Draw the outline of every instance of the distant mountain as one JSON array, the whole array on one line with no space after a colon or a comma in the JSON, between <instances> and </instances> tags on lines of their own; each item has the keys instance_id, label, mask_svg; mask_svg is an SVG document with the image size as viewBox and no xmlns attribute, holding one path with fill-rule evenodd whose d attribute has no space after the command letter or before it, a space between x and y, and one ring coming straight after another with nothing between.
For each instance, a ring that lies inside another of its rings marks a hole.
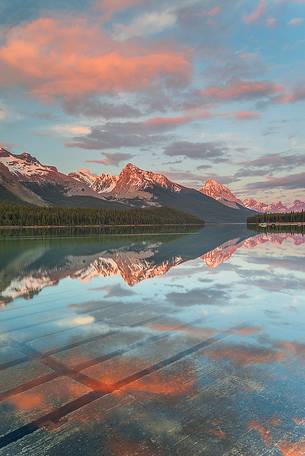
<instances>
[{"instance_id":1,"label":"distant mountain","mask_svg":"<svg viewBox=\"0 0 305 456\"><path fill-rule=\"evenodd\" d=\"M272 212L276 213L295 212L300 212L305 209L305 201L296 200L292 203L284 204L280 201L270 204L265 203L254 199L245 199L243 202L245 207L247 207L258 212Z\"/></svg>"},{"instance_id":2,"label":"distant mountain","mask_svg":"<svg viewBox=\"0 0 305 456\"><path fill-rule=\"evenodd\" d=\"M199 191L204 194L211 197L220 202L230 207L237 208L240 206L243 206L243 202L232 193L229 188L221 184L213 179L208 179Z\"/></svg>"},{"instance_id":3,"label":"distant mountain","mask_svg":"<svg viewBox=\"0 0 305 456\"><path fill-rule=\"evenodd\" d=\"M184 188L180 185L172 182L169 179L162 175L148 171L144 171L131 163L128 163L121 172L112 193L118 197L132 198L140 196L148 200L153 196L153 191L157 186L165 190L179 193Z\"/></svg>"},{"instance_id":4,"label":"distant mountain","mask_svg":"<svg viewBox=\"0 0 305 456\"><path fill-rule=\"evenodd\" d=\"M110 202L105 199L86 182L60 172L56 167L42 164L34 157L27 153L16 155L0 147L0 164L4 173L9 176L12 182L17 182L22 186L20 191L17 196L23 201L36 205L54 205L68 207L123 207L119 202ZM26 196L31 194L31 198Z\"/></svg>"},{"instance_id":5,"label":"distant mountain","mask_svg":"<svg viewBox=\"0 0 305 456\"><path fill-rule=\"evenodd\" d=\"M20 183L18 177L11 174L7 167L0 162L0 201L10 203L15 203L19 204L24 203L33 205L42 206L47 205L40 197Z\"/></svg>"},{"instance_id":6,"label":"distant mountain","mask_svg":"<svg viewBox=\"0 0 305 456\"><path fill-rule=\"evenodd\" d=\"M102 207L127 209L129 207L167 207L185 212L195 216L207 222L226 223L241 223L254 213L241 205L238 200L228 202L234 196L226 192L225 197L216 200L211 196L171 181L164 175L141 169L129 162L118 176L113 176L104 173L99 176L95 176L87 170L81 170L67 175L59 171L56 167L43 164L28 153L16 155L0 147L0 163L4 171L10 179L21 187L11 194L11 190L4 187L0 201L25 202L36 205L51 205L65 207Z\"/></svg>"},{"instance_id":7,"label":"distant mountain","mask_svg":"<svg viewBox=\"0 0 305 456\"><path fill-rule=\"evenodd\" d=\"M228 207L228 205L214 199L194 189L188 188L173 182L163 175L143 170L130 163L125 166L120 174L116 185L110 194L114 199L118 199L126 204L133 206L147 207L152 206L163 206L179 210L196 216L208 222L226 223L233 223L244 222L253 212L242 206Z\"/></svg>"},{"instance_id":8,"label":"distant mountain","mask_svg":"<svg viewBox=\"0 0 305 456\"><path fill-rule=\"evenodd\" d=\"M83 169L77 172L71 173L68 176L79 181L81 183L88 185L91 189L100 194L107 193L112 191L116 185L119 178L118 176L114 176L104 173L99 176L93 175L89 170Z\"/></svg>"},{"instance_id":9,"label":"distant mountain","mask_svg":"<svg viewBox=\"0 0 305 456\"><path fill-rule=\"evenodd\" d=\"M296 200L293 202L286 205L280 201L270 204L268 204L252 198L248 198L243 200L239 198L234 194L233 194L229 188L221 184L217 181L213 179L210 179L205 182L203 186L199 191L206 195L211 197L220 202L228 206L232 207L241 206L257 212L296 212L300 211L305 210L305 201Z\"/></svg>"}]
</instances>

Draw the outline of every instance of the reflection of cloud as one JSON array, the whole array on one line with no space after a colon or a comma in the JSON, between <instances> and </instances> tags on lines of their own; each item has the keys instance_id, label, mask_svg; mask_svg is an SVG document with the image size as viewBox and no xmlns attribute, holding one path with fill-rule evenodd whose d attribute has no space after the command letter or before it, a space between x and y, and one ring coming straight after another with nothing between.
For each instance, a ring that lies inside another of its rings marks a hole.
<instances>
[{"instance_id":1,"label":"reflection of cloud","mask_svg":"<svg viewBox=\"0 0 305 456\"><path fill-rule=\"evenodd\" d=\"M305 344L300 343L296 342L288 341L284 341L278 344L279 348L289 353L292 355L299 357L303 357L305 361Z\"/></svg>"},{"instance_id":2,"label":"reflection of cloud","mask_svg":"<svg viewBox=\"0 0 305 456\"><path fill-rule=\"evenodd\" d=\"M181 292L172 292L167 295L167 299L171 302L178 306L183 306L206 305L218 305L228 301L228 296L226 292L218 288L195 288L189 291Z\"/></svg>"},{"instance_id":3,"label":"reflection of cloud","mask_svg":"<svg viewBox=\"0 0 305 456\"><path fill-rule=\"evenodd\" d=\"M259 333L261 330L261 328L260 327L252 326L240 326L242 327L235 328L233 331L242 336L251 336L251 335Z\"/></svg>"},{"instance_id":4,"label":"reflection of cloud","mask_svg":"<svg viewBox=\"0 0 305 456\"><path fill-rule=\"evenodd\" d=\"M183 372L155 372L149 375L134 381L130 381L126 382L124 379L132 372L131 366L137 366L137 370L145 369L148 365L146 359L123 357L125 358L116 359L114 363L112 361L107 367L107 361L104 366L102 375L97 375L96 378L102 385L106 385L111 391L112 387L116 389L118 384L121 386L116 390L114 394L119 395L124 395L137 392L152 395L176 396L183 395L192 390L194 386L195 380L194 378L189 378L187 384L185 381L185 376Z\"/></svg>"},{"instance_id":5,"label":"reflection of cloud","mask_svg":"<svg viewBox=\"0 0 305 456\"><path fill-rule=\"evenodd\" d=\"M62 320L58 322L57 323L58 326L82 326L89 325L95 322L95 317L91 316L87 315L89 316L77 316L73 318L69 319Z\"/></svg>"},{"instance_id":6,"label":"reflection of cloud","mask_svg":"<svg viewBox=\"0 0 305 456\"><path fill-rule=\"evenodd\" d=\"M147 326L155 331L160 332L176 332L185 334L192 338L200 338L200 339L212 337L216 332L215 330L208 328L202 328L190 325L182 326L179 324L174 324L170 325L170 324L155 323L151 323Z\"/></svg>"},{"instance_id":7,"label":"reflection of cloud","mask_svg":"<svg viewBox=\"0 0 305 456\"><path fill-rule=\"evenodd\" d=\"M58 404L66 402L76 397L79 397L88 392L88 388L81 384L66 378L58 378L52 382L43 385L43 388L37 387L37 391L30 390L10 397L8 401L17 411L31 413L33 412L46 410L54 408L54 401Z\"/></svg>"},{"instance_id":8,"label":"reflection of cloud","mask_svg":"<svg viewBox=\"0 0 305 456\"><path fill-rule=\"evenodd\" d=\"M119 283L115 285L102 288L107 292L106 296L107 298L118 297L125 297L132 296L136 294L135 292L127 288L122 287Z\"/></svg>"},{"instance_id":9,"label":"reflection of cloud","mask_svg":"<svg viewBox=\"0 0 305 456\"><path fill-rule=\"evenodd\" d=\"M286 256L284 257L272 257L264 258L266 257L251 258L250 261L252 263L261 265L265 265L273 269L284 269L288 271L296 271L305 272L305 266L304 257L292 256ZM305 243L305 237L304 240Z\"/></svg>"},{"instance_id":10,"label":"reflection of cloud","mask_svg":"<svg viewBox=\"0 0 305 456\"><path fill-rule=\"evenodd\" d=\"M259 433L266 446L271 446L272 441L272 437L269 429L268 429L262 424L254 420L253 420L248 423L248 429L250 430L254 430Z\"/></svg>"},{"instance_id":11,"label":"reflection of cloud","mask_svg":"<svg viewBox=\"0 0 305 456\"><path fill-rule=\"evenodd\" d=\"M215 359L221 359L229 361L234 364L239 365L266 364L277 362L279 362L285 359L284 353L270 349L252 346L232 345L224 345L219 348L205 350L204 354L210 358Z\"/></svg>"},{"instance_id":12,"label":"reflection of cloud","mask_svg":"<svg viewBox=\"0 0 305 456\"><path fill-rule=\"evenodd\" d=\"M283 456L304 456L305 454L305 440L302 440L298 442L291 442L283 441L279 442L277 446L280 450Z\"/></svg>"}]
</instances>

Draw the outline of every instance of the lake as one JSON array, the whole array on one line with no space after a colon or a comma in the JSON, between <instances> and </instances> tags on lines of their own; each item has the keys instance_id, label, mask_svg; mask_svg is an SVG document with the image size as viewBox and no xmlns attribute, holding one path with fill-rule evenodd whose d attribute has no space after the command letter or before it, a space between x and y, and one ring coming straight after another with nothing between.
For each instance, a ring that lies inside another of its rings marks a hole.
<instances>
[{"instance_id":1,"label":"lake","mask_svg":"<svg viewBox=\"0 0 305 456\"><path fill-rule=\"evenodd\" d=\"M305 236L301 233L258 233L238 224L174 231L171 227L167 232L97 233L59 233L12 232L0 239L0 455L55 456L59 455L156 456L180 455L237 456L305 456Z\"/></svg>"}]
</instances>

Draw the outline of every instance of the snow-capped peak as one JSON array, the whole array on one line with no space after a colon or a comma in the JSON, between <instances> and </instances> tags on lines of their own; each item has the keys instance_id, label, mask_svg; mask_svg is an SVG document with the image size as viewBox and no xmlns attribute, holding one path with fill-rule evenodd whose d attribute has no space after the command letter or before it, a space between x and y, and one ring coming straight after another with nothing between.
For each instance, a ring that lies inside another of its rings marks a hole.
<instances>
[{"instance_id":1,"label":"snow-capped peak","mask_svg":"<svg viewBox=\"0 0 305 456\"><path fill-rule=\"evenodd\" d=\"M10 152L9 152L5 149L1 147L0 148L0 158L10 156Z\"/></svg>"},{"instance_id":2,"label":"snow-capped peak","mask_svg":"<svg viewBox=\"0 0 305 456\"><path fill-rule=\"evenodd\" d=\"M199 191L204 194L215 199L216 200L221 202L225 204L228 203L238 204L243 205L242 201L233 194L228 187L225 186L214 179L208 179L204 184L202 188Z\"/></svg>"},{"instance_id":3,"label":"snow-capped peak","mask_svg":"<svg viewBox=\"0 0 305 456\"><path fill-rule=\"evenodd\" d=\"M111 192L114 188L118 180L118 176L113 176L107 173L103 173L99 176L93 174L90 170L86 169L82 169L77 172L68 174L73 178L82 183L86 183L91 189L100 194L103 193L107 193Z\"/></svg>"},{"instance_id":4,"label":"snow-capped peak","mask_svg":"<svg viewBox=\"0 0 305 456\"><path fill-rule=\"evenodd\" d=\"M250 209L255 210L259 212L268 212L272 213L273 212L277 213L294 212L299 212L305 209L305 201L296 200L291 203L285 204L281 201L276 202L269 204L250 198L243 201L244 206Z\"/></svg>"},{"instance_id":5,"label":"snow-capped peak","mask_svg":"<svg viewBox=\"0 0 305 456\"><path fill-rule=\"evenodd\" d=\"M19 178L23 181L32 180L41 180L45 179L47 175L53 174L58 172L57 168L53 166L43 165L33 156L26 152L19 155L13 154L2 148L1 147L0 156L0 162L14 175Z\"/></svg>"}]
</instances>

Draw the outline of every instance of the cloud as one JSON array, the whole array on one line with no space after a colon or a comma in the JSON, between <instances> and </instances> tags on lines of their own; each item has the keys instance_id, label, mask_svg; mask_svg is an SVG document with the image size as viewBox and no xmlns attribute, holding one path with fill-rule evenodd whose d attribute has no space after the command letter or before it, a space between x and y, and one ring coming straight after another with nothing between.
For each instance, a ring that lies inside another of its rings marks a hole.
<instances>
[{"instance_id":1,"label":"cloud","mask_svg":"<svg viewBox=\"0 0 305 456\"><path fill-rule=\"evenodd\" d=\"M253 160L248 161L240 162L240 164L246 165L248 169L254 168L255 169L259 169L263 168L271 172L275 170L280 171L278 170L292 169L296 167L296 166L300 166L305 165L305 155L293 154L285 155L278 153L274 154L269 154L265 155Z\"/></svg>"},{"instance_id":2,"label":"cloud","mask_svg":"<svg viewBox=\"0 0 305 456\"><path fill-rule=\"evenodd\" d=\"M251 24L257 22L265 13L267 6L267 0L259 0L259 1L255 10L248 15L247 14L244 18L244 20L247 24Z\"/></svg>"},{"instance_id":3,"label":"cloud","mask_svg":"<svg viewBox=\"0 0 305 456\"><path fill-rule=\"evenodd\" d=\"M131 160L134 156L133 154L116 152L111 152L113 153L104 153L104 158L103 158L99 160L86 160L87 163L91 163L102 164L108 166L113 166L118 165L122 162L126 162Z\"/></svg>"},{"instance_id":4,"label":"cloud","mask_svg":"<svg viewBox=\"0 0 305 456\"><path fill-rule=\"evenodd\" d=\"M89 134L91 130L90 127L75 124L71 124L63 125L65 124L61 125L55 125L50 128L53 131L59 134L64 136L83 135Z\"/></svg>"},{"instance_id":5,"label":"cloud","mask_svg":"<svg viewBox=\"0 0 305 456\"><path fill-rule=\"evenodd\" d=\"M276 97L272 100L276 103L283 104L295 103L300 102L305 100L305 83L303 83L291 89L282 95Z\"/></svg>"},{"instance_id":6,"label":"cloud","mask_svg":"<svg viewBox=\"0 0 305 456\"><path fill-rule=\"evenodd\" d=\"M143 0L96 0L96 9L102 11L104 20L110 20L114 15L130 8L131 8L135 7L143 3Z\"/></svg>"},{"instance_id":7,"label":"cloud","mask_svg":"<svg viewBox=\"0 0 305 456\"><path fill-rule=\"evenodd\" d=\"M244 111L240 111L235 113L234 112L233 117L237 120L255 120L259 118L259 114L255 112Z\"/></svg>"},{"instance_id":8,"label":"cloud","mask_svg":"<svg viewBox=\"0 0 305 456\"><path fill-rule=\"evenodd\" d=\"M7 120L7 119L9 116L7 109L4 106L0 105L0 121Z\"/></svg>"},{"instance_id":9,"label":"cloud","mask_svg":"<svg viewBox=\"0 0 305 456\"><path fill-rule=\"evenodd\" d=\"M221 7L216 5L217 6L215 6L208 11L207 11L206 15L209 17L214 17L218 15L221 11Z\"/></svg>"},{"instance_id":10,"label":"cloud","mask_svg":"<svg viewBox=\"0 0 305 456\"><path fill-rule=\"evenodd\" d=\"M273 188L296 189L304 189L305 185L305 172L293 174L281 177L272 178L268 179L270 180L247 184L247 188L251 190L273 189Z\"/></svg>"},{"instance_id":11,"label":"cloud","mask_svg":"<svg viewBox=\"0 0 305 456\"><path fill-rule=\"evenodd\" d=\"M161 171L161 175L162 174L166 175L169 179L175 182L179 182L191 188L196 188L200 186L202 184L203 178L202 174L198 173L194 173L190 171ZM205 168L210 168L210 166L206 164Z\"/></svg>"},{"instance_id":12,"label":"cloud","mask_svg":"<svg viewBox=\"0 0 305 456\"><path fill-rule=\"evenodd\" d=\"M296 17L289 20L288 25L293 27L302 25L304 21L304 19L300 17Z\"/></svg>"},{"instance_id":13,"label":"cloud","mask_svg":"<svg viewBox=\"0 0 305 456\"><path fill-rule=\"evenodd\" d=\"M99 117L104 119L123 118L137 117L142 115L142 112L137 108L126 103L122 104L116 104L103 102L96 98L92 97L77 99L66 100L64 103L64 108L67 113L73 115L80 115L88 117L97 118Z\"/></svg>"},{"instance_id":14,"label":"cloud","mask_svg":"<svg viewBox=\"0 0 305 456\"><path fill-rule=\"evenodd\" d=\"M166 29L172 27L176 24L177 18L176 14L174 12L166 11L162 11L158 12L152 12L144 14L135 18L131 23L127 25L123 24L116 24L113 26L114 32L113 34L116 39L124 41L133 37L139 37L141 36L159 33Z\"/></svg>"},{"instance_id":15,"label":"cloud","mask_svg":"<svg viewBox=\"0 0 305 456\"><path fill-rule=\"evenodd\" d=\"M150 46L146 48L140 44L117 43L102 30L100 23L89 22L88 19L75 17L71 19L43 17L34 21L10 28L7 32L0 48L0 87L8 87L21 86L30 94L45 100L50 100L60 97L67 99L71 99L77 96L123 92L131 92L149 88L152 84L162 81L167 85L180 86L189 83L192 72L192 67L186 51L180 52L164 46Z\"/></svg>"},{"instance_id":16,"label":"cloud","mask_svg":"<svg viewBox=\"0 0 305 456\"><path fill-rule=\"evenodd\" d=\"M268 98L283 92L283 87L279 84L274 83L271 81L261 81L257 80L251 81L234 79L221 86L210 86L200 92L202 96L214 101L238 101L263 98Z\"/></svg>"},{"instance_id":17,"label":"cloud","mask_svg":"<svg viewBox=\"0 0 305 456\"><path fill-rule=\"evenodd\" d=\"M266 25L268 28L272 28L276 27L278 23L277 19L273 17L270 17L266 19Z\"/></svg>"},{"instance_id":18,"label":"cloud","mask_svg":"<svg viewBox=\"0 0 305 456\"><path fill-rule=\"evenodd\" d=\"M85 136L76 136L71 141L66 144L69 147L75 147L87 149L100 150L129 147L134 147L147 146L159 143L169 138L163 133L177 128L177 124L174 122L150 122L146 121L142 122L131 121L129 122L109 122L104 124L104 125L92 127L90 133Z\"/></svg>"},{"instance_id":19,"label":"cloud","mask_svg":"<svg viewBox=\"0 0 305 456\"><path fill-rule=\"evenodd\" d=\"M198 160L208 159L214 162L224 161L228 150L227 146L222 143L218 142L208 142L194 143L186 141L180 141L169 144L164 150L165 155L173 157L176 156L183 156L187 158Z\"/></svg>"},{"instance_id":20,"label":"cloud","mask_svg":"<svg viewBox=\"0 0 305 456\"><path fill-rule=\"evenodd\" d=\"M202 110L188 110L190 111L185 111L185 113L179 116L171 117L157 117L151 118L145 121L145 126L153 126L166 129L182 125L193 122L199 120L206 120L212 117L209 111Z\"/></svg>"}]
</instances>

